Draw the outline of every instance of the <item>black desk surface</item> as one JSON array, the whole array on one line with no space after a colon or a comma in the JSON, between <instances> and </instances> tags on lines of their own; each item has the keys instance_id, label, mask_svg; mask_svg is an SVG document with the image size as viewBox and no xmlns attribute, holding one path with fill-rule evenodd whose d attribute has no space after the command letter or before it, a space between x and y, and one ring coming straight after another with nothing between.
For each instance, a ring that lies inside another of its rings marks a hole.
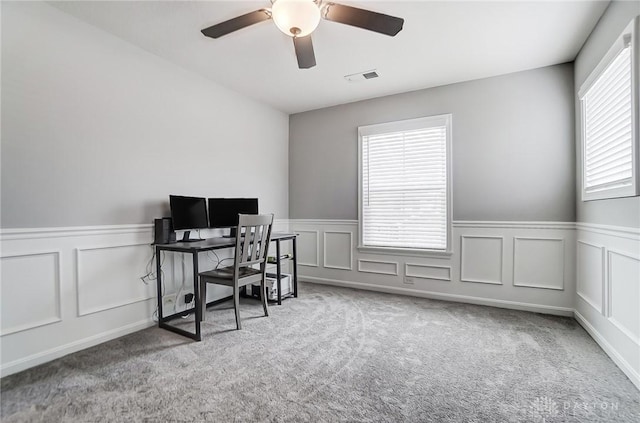
<instances>
[{"instance_id":1,"label":"black desk surface","mask_svg":"<svg viewBox=\"0 0 640 423\"><path fill-rule=\"evenodd\" d=\"M236 237L215 237L193 242L178 242L166 244L156 244L154 245L162 250L181 252L188 252L203 251L233 247L236 245ZM292 239L298 236L294 233L283 233L273 232L271 235L271 241Z\"/></svg>"}]
</instances>

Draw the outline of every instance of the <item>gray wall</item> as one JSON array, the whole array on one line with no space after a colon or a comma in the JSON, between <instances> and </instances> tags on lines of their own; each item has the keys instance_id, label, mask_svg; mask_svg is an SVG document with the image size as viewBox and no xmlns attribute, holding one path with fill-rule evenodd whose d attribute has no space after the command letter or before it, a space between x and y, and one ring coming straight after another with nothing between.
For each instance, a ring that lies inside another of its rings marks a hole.
<instances>
[{"instance_id":1,"label":"gray wall","mask_svg":"<svg viewBox=\"0 0 640 423\"><path fill-rule=\"evenodd\" d=\"M291 115L289 152L290 160L290 218L357 219L357 126L447 113L453 113L453 220L558 221L575 221L574 89L572 64L563 64L534 70L385 97Z\"/></svg>"},{"instance_id":2,"label":"gray wall","mask_svg":"<svg viewBox=\"0 0 640 423\"><path fill-rule=\"evenodd\" d=\"M6 228L47 227L151 223L153 218L168 215L168 194L207 196L258 196L262 212L275 212L277 218L288 218L288 115L257 103L176 66L45 4L2 2L2 62L1 227ZM249 157L238 164L236 160L248 153Z\"/></svg>"},{"instance_id":3,"label":"gray wall","mask_svg":"<svg viewBox=\"0 0 640 423\"><path fill-rule=\"evenodd\" d=\"M636 16L640 15L640 1L614 1L609 6L582 48L575 61L575 80L576 122L577 185L577 221L581 222L633 227L640 228L640 197L631 197L615 199L590 201L586 202L581 201L582 178L581 153L582 142L580 134L581 120L578 93L581 86L609 49L614 41L618 37L629 22Z\"/></svg>"}]
</instances>

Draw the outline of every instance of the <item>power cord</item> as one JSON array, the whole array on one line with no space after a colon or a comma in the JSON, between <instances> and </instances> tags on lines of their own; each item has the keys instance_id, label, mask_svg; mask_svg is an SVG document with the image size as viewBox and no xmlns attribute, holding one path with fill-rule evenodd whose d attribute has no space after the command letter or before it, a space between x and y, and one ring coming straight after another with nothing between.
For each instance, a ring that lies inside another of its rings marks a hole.
<instances>
[{"instance_id":1,"label":"power cord","mask_svg":"<svg viewBox=\"0 0 640 423\"><path fill-rule=\"evenodd\" d=\"M150 258L145 267L146 274L140 277L141 281L147 286L150 282L156 280L157 276L153 264L155 261L155 253L151 245L152 253ZM164 276L164 272L162 270L162 266L164 263L164 258L165 256L163 252L161 252L161 261L160 265L161 271L161 275Z\"/></svg>"},{"instance_id":2,"label":"power cord","mask_svg":"<svg viewBox=\"0 0 640 423\"><path fill-rule=\"evenodd\" d=\"M146 285L149 285L150 282L157 280L157 275L154 269L153 263L155 262L156 257L153 245L149 246L152 250L152 254L150 258L145 267L146 274L140 277L141 281ZM161 291L160 295L163 299L165 291L165 276L164 272L162 268L165 259L165 255L162 251L160 254L160 274L162 282L161 287ZM157 305L152 315L152 319L154 322L158 322L158 308Z\"/></svg>"}]
</instances>

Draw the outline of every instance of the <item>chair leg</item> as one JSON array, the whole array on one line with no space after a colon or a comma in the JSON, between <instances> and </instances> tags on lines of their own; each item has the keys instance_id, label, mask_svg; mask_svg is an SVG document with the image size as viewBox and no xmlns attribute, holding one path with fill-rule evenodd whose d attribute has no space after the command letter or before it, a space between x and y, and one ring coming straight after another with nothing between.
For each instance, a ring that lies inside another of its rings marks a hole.
<instances>
[{"instance_id":1,"label":"chair leg","mask_svg":"<svg viewBox=\"0 0 640 423\"><path fill-rule=\"evenodd\" d=\"M241 331L241 326L239 310L239 290L238 286L234 286L234 290L233 294L234 298L234 306L236 319L237 329Z\"/></svg>"},{"instance_id":2,"label":"chair leg","mask_svg":"<svg viewBox=\"0 0 640 423\"><path fill-rule=\"evenodd\" d=\"M261 295L264 312L265 316L269 316L268 309L268 304L266 292L266 285L264 277L261 282Z\"/></svg>"},{"instance_id":3,"label":"chair leg","mask_svg":"<svg viewBox=\"0 0 640 423\"><path fill-rule=\"evenodd\" d=\"M201 303L200 310L200 321L203 322L205 321L206 311L206 288L207 284L201 277L200 284L200 305Z\"/></svg>"}]
</instances>

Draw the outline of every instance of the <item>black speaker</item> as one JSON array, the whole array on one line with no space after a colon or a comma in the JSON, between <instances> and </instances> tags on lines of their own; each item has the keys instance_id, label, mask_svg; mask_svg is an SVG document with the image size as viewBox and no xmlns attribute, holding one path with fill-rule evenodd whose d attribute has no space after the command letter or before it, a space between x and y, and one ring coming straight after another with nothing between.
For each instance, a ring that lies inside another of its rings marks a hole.
<instances>
[{"instance_id":1,"label":"black speaker","mask_svg":"<svg viewBox=\"0 0 640 423\"><path fill-rule=\"evenodd\" d=\"M172 220L173 219L165 217L166 218L155 219L154 223L155 231L154 244L164 244L176 242L176 235L173 229Z\"/></svg>"}]
</instances>

